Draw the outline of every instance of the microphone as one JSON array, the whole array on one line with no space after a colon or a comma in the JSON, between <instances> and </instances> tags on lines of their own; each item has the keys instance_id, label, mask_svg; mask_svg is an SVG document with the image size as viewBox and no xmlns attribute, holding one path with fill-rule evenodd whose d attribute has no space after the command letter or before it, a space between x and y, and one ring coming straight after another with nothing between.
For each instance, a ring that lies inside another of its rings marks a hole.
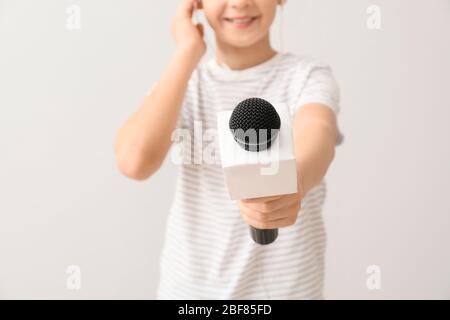
<instances>
[{"instance_id":1,"label":"microphone","mask_svg":"<svg viewBox=\"0 0 450 320\"><path fill-rule=\"evenodd\" d=\"M283 103L273 104L262 98L251 97L242 101L232 110L221 111L217 113L217 124L220 156L229 195L232 200L254 198L295 193L297 192L297 174L296 161L294 155L290 113L287 104ZM263 245L272 243L278 238L278 229L259 229L249 225L251 237L255 243Z\"/></svg>"},{"instance_id":2,"label":"microphone","mask_svg":"<svg viewBox=\"0 0 450 320\"><path fill-rule=\"evenodd\" d=\"M280 118L275 108L266 100L259 98L249 98L239 103L232 112L229 122L229 127L232 131L235 141L243 148L248 151L258 152L261 150L265 150L271 147L272 143L277 137L281 123Z\"/></svg>"},{"instance_id":3,"label":"microphone","mask_svg":"<svg viewBox=\"0 0 450 320\"><path fill-rule=\"evenodd\" d=\"M275 108L266 100L259 98L249 98L239 103L232 112L229 122L229 127L235 140L241 148L247 151L256 152L269 149L277 137L281 124L280 118ZM260 229L250 226L250 232L253 239L256 243L263 244L268 244L274 242L278 235L278 229Z\"/></svg>"}]
</instances>

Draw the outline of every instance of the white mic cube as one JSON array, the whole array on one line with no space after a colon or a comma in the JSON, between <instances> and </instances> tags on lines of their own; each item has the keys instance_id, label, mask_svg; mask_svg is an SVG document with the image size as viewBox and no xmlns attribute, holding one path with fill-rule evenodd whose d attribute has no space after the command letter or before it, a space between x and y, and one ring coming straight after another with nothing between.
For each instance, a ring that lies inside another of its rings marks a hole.
<instances>
[{"instance_id":1,"label":"white mic cube","mask_svg":"<svg viewBox=\"0 0 450 320\"><path fill-rule=\"evenodd\" d=\"M224 173L229 194L232 200L254 198L294 193L297 193L297 171L293 143L291 121L289 110L286 104L273 104L280 118L280 127L277 138L273 142L270 148L258 152L248 151L241 147L235 140L232 132L229 126L229 121L232 114L233 110L218 112L217 117L217 124L221 162Z\"/></svg>"}]
</instances>

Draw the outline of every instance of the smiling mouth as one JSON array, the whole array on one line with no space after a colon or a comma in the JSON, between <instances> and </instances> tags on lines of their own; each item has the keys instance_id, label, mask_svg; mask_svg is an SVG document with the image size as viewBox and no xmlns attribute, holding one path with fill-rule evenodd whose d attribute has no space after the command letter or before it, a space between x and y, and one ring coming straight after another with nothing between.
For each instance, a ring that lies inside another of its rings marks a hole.
<instances>
[{"instance_id":1,"label":"smiling mouth","mask_svg":"<svg viewBox=\"0 0 450 320\"><path fill-rule=\"evenodd\" d=\"M260 17L257 16L249 18L241 19L224 18L225 21L239 28L245 28L249 26L256 20Z\"/></svg>"}]
</instances>

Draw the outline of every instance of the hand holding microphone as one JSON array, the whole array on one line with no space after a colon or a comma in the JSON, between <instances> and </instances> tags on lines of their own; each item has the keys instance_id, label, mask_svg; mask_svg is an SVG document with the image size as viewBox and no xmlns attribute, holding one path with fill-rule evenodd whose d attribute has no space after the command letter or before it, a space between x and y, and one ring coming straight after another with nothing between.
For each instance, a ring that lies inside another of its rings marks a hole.
<instances>
[{"instance_id":1,"label":"hand holding microphone","mask_svg":"<svg viewBox=\"0 0 450 320\"><path fill-rule=\"evenodd\" d=\"M241 214L247 224L258 230L272 230L289 226L295 223L301 206L301 201L302 197L299 191L298 193L285 195L277 196L248 199L242 199L238 201L238 206Z\"/></svg>"}]
</instances>

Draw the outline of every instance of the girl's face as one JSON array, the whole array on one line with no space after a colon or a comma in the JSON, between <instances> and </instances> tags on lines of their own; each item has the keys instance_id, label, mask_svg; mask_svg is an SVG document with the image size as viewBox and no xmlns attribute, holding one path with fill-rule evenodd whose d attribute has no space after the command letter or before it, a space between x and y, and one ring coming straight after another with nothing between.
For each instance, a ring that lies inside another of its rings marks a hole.
<instances>
[{"instance_id":1,"label":"girl's face","mask_svg":"<svg viewBox=\"0 0 450 320\"><path fill-rule=\"evenodd\" d=\"M220 41L235 47L248 47L259 41L268 34L271 25L275 17L278 4L284 3L284 0L201 0L201 6L208 22L215 32L216 37ZM238 20L239 16L244 19Z\"/></svg>"}]
</instances>

